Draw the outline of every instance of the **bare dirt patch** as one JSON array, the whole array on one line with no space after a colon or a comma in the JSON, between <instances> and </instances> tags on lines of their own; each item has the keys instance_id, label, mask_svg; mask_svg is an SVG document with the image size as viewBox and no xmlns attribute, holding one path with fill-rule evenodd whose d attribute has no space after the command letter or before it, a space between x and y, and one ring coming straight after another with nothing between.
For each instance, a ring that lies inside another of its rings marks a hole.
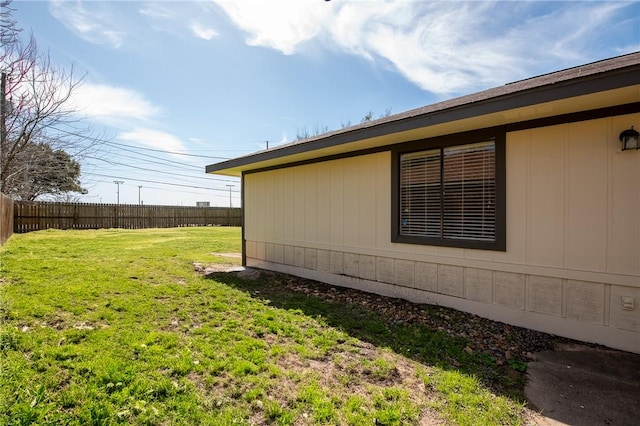
<instances>
[{"instance_id":1,"label":"bare dirt patch","mask_svg":"<svg viewBox=\"0 0 640 426\"><path fill-rule=\"evenodd\" d=\"M286 374L279 379L277 389L265 397L267 401L274 401L284 407L294 405L301 388L312 382L326 389L344 389L347 393L343 395L344 399L355 396L368 400L383 389L397 386L409 391L411 401L422 409L417 425L445 425L445 421L428 409L428 405L432 400L431 395L417 375L418 364L397 355L381 350L365 343L363 346L369 346L363 352L350 350L337 351L320 359L306 359L295 353L289 353L277 359L277 364ZM258 403L252 421L256 424L271 424L262 414L262 403ZM308 413L302 413L295 421L294 425L305 425L313 423ZM385 367L379 369L374 363L379 359Z\"/></svg>"},{"instance_id":2,"label":"bare dirt patch","mask_svg":"<svg viewBox=\"0 0 640 426\"><path fill-rule=\"evenodd\" d=\"M242 254L240 253L222 253L212 252L211 255L219 257L224 257L229 258L240 259L242 258Z\"/></svg>"},{"instance_id":3,"label":"bare dirt patch","mask_svg":"<svg viewBox=\"0 0 640 426\"><path fill-rule=\"evenodd\" d=\"M240 271L244 269L237 264L226 262L216 263L207 265L201 264L203 263L194 262L193 265L195 271L202 274L206 275L214 273L231 273Z\"/></svg>"}]
</instances>

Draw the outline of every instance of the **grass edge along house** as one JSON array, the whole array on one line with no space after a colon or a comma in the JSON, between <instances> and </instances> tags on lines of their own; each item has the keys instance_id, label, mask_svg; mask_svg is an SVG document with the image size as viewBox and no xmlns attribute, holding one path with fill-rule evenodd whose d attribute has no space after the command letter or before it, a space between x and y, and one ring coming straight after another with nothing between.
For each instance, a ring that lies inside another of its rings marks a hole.
<instances>
[{"instance_id":1,"label":"grass edge along house","mask_svg":"<svg viewBox=\"0 0 640 426\"><path fill-rule=\"evenodd\" d=\"M207 173L242 177L243 204L243 264L418 302L444 305L503 322L640 353L640 157L636 129L640 129L640 51L482 91L208 166Z\"/></svg>"}]
</instances>

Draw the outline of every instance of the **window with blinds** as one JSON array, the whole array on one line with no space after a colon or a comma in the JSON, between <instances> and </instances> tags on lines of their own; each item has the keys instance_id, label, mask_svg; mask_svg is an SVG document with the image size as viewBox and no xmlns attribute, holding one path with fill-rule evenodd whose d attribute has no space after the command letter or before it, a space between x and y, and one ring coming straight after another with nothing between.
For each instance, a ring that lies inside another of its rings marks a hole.
<instances>
[{"instance_id":1,"label":"window with blinds","mask_svg":"<svg viewBox=\"0 0 640 426\"><path fill-rule=\"evenodd\" d=\"M492 242L496 241L496 146L494 140L477 143L451 146L415 152L401 154L399 158L399 235L404 236L430 238L442 240L459 240Z\"/></svg>"}]
</instances>

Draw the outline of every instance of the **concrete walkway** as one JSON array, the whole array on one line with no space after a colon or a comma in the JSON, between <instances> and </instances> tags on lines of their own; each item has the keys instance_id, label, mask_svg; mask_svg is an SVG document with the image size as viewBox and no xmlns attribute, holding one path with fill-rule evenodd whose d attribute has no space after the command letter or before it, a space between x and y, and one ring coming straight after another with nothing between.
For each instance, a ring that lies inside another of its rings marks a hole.
<instances>
[{"instance_id":1,"label":"concrete walkway","mask_svg":"<svg viewBox=\"0 0 640 426\"><path fill-rule=\"evenodd\" d=\"M599 425L632 426L640 425L640 355L626 352L576 345L566 345L555 350L536 354L536 360L528 364L528 382L525 389L526 396L542 416L543 424L552 425L569 425L592 426Z\"/></svg>"}]
</instances>

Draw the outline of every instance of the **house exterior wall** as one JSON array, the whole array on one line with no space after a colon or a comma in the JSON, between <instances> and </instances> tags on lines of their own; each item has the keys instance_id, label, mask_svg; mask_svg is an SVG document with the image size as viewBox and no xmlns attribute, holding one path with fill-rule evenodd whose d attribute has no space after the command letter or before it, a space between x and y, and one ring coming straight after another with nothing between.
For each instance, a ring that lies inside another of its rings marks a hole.
<instances>
[{"instance_id":1,"label":"house exterior wall","mask_svg":"<svg viewBox=\"0 0 640 426\"><path fill-rule=\"evenodd\" d=\"M640 122L640 114L626 115L517 131L506 134L506 184L507 248L505 252L391 243L391 152L383 152L249 174L244 175L245 236L247 265L290 273L327 282L421 302L436 303L517 325L640 353L640 151L620 152L618 137L620 131ZM633 298L633 309L623 309L623 298Z\"/></svg>"}]
</instances>

